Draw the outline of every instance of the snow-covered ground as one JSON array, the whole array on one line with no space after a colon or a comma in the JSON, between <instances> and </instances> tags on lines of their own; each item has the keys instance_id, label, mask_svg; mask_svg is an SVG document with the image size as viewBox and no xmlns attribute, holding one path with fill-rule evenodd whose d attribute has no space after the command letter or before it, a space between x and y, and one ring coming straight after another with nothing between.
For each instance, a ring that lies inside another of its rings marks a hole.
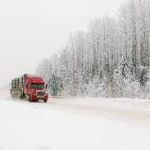
<instances>
[{"instance_id":1,"label":"snow-covered ground","mask_svg":"<svg viewBox=\"0 0 150 150\"><path fill-rule=\"evenodd\" d=\"M50 98L48 103L46 104L42 102L36 103L31 103L27 101L23 100L12 100L8 95L8 91L4 90L1 90L0 95L0 150L142 150L149 150L150 148L150 105L149 100L123 99L94 99L89 98L67 99L59 99Z\"/></svg>"}]
</instances>

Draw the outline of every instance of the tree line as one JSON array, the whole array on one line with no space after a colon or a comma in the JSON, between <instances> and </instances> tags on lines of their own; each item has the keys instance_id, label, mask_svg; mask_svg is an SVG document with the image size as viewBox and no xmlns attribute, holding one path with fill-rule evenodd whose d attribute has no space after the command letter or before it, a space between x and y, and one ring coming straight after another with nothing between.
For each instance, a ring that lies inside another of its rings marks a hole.
<instances>
[{"instance_id":1,"label":"tree line","mask_svg":"<svg viewBox=\"0 0 150 150\"><path fill-rule=\"evenodd\" d=\"M91 21L86 31L80 31L74 34L70 35L69 39L65 48L63 48L61 53L53 55L50 59L46 59L42 61L37 69L37 74L42 76L48 84L49 90L52 96L90 96L113 97L147 97L149 90L149 78L150 56L150 0L128 0L125 4L120 7L117 14L113 17L105 16Z\"/></svg>"}]
</instances>

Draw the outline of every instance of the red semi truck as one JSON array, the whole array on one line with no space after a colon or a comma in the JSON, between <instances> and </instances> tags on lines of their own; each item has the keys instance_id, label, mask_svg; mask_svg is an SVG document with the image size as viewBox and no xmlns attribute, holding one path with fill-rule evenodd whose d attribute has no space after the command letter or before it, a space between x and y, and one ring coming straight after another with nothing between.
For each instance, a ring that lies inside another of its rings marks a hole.
<instances>
[{"instance_id":1,"label":"red semi truck","mask_svg":"<svg viewBox=\"0 0 150 150\"><path fill-rule=\"evenodd\" d=\"M23 77L13 79L11 85L10 93L13 98L17 97L22 98L26 98L30 101L38 101L40 99L44 100L44 102L47 102L48 98L48 94L46 93L47 85L41 77L25 74L25 75L21 76Z\"/></svg>"}]
</instances>

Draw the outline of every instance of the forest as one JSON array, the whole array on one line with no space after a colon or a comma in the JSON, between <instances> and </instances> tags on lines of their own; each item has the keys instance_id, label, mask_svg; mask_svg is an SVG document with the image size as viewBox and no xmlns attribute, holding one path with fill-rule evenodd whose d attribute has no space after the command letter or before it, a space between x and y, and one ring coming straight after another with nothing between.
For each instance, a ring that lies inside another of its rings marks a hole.
<instances>
[{"instance_id":1,"label":"forest","mask_svg":"<svg viewBox=\"0 0 150 150\"><path fill-rule=\"evenodd\" d=\"M129 0L122 5L115 16L111 17L107 15L96 19L91 21L89 25L85 31L79 31L75 33L71 34L65 47L62 47L62 51L58 54L55 54L51 57L43 60L39 65L36 71L36 73L44 78L48 85L48 90L52 96L75 97L112 97L117 98L121 97L140 98L150 98L150 0Z\"/></svg>"}]
</instances>

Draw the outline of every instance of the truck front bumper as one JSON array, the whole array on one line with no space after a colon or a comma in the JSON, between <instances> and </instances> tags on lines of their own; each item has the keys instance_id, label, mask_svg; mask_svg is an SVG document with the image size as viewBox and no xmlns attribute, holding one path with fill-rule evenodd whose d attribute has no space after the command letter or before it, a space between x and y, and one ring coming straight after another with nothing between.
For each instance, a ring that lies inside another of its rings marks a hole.
<instances>
[{"instance_id":1,"label":"truck front bumper","mask_svg":"<svg viewBox=\"0 0 150 150\"><path fill-rule=\"evenodd\" d=\"M41 99L42 100L48 100L48 95L46 94L43 95L45 96L37 96L36 94L32 94L34 95L30 95L32 96L30 97L32 101L37 101Z\"/></svg>"}]
</instances>

